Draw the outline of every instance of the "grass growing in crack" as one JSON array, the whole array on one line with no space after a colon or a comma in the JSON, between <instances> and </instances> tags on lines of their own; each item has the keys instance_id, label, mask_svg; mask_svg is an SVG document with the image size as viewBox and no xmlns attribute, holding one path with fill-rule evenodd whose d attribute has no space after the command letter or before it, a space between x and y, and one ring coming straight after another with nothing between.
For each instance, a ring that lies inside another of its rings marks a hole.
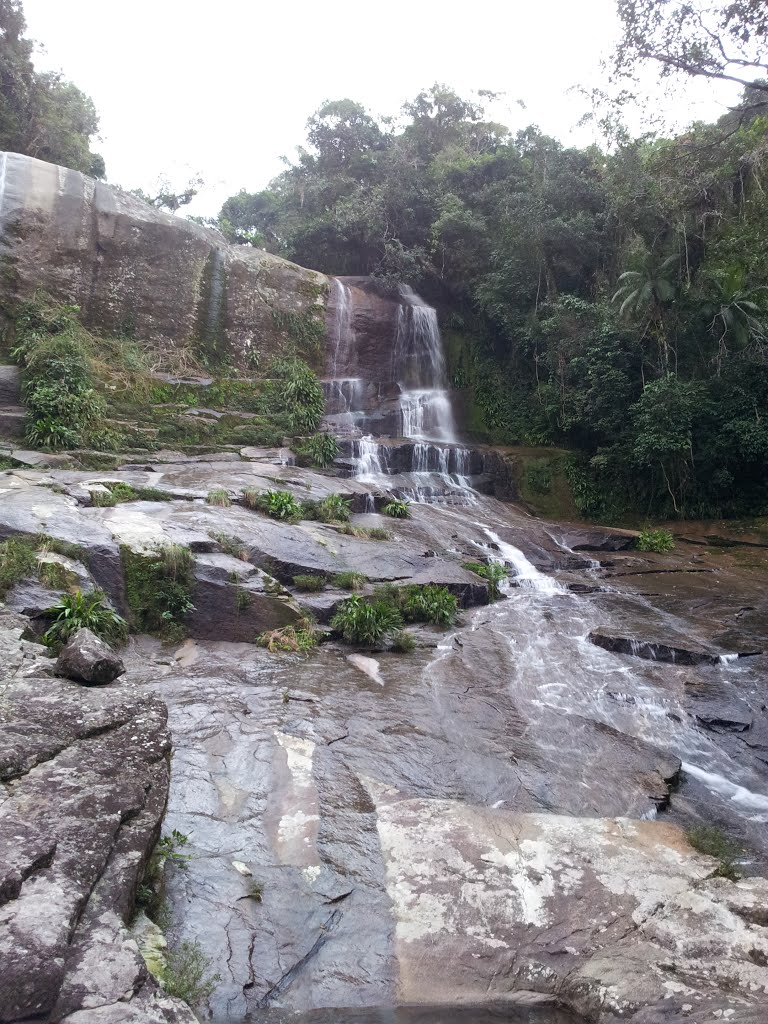
<instances>
[{"instance_id":1,"label":"grass growing in crack","mask_svg":"<svg viewBox=\"0 0 768 1024\"><path fill-rule=\"evenodd\" d=\"M367 582L367 578L364 574L352 571L349 571L336 574L333 578L333 583L337 586L342 589L353 591L359 591L363 589Z\"/></svg>"},{"instance_id":2,"label":"grass growing in crack","mask_svg":"<svg viewBox=\"0 0 768 1024\"><path fill-rule=\"evenodd\" d=\"M107 605L105 595L98 591L86 594L79 590L71 594L65 594L57 604L47 609L45 615L54 620L42 638L44 644L54 651L59 651L75 633L82 628L88 629L110 646L115 647L126 641L128 632L127 622Z\"/></svg>"},{"instance_id":3,"label":"grass growing in crack","mask_svg":"<svg viewBox=\"0 0 768 1024\"><path fill-rule=\"evenodd\" d=\"M276 629L263 632L256 637L255 642L258 646L264 647L271 653L305 653L317 646L318 640L317 632L312 622L306 619L295 625L289 625Z\"/></svg>"},{"instance_id":4,"label":"grass growing in crack","mask_svg":"<svg viewBox=\"0 0 768 1024\"><path fill-rule=\"evenodd\" d=\"M737 859L743 854L743 849L731 840L722 830L715 826L700 825L692 828L687 832L686 837L690 845L699 852L715 858L720 862L716 875L735 881L742 877L736 866Z\"/></svg>"},{"instance_id":5,"label":"grass growing in crack","mask_svg":"<svg viewBox=\"0 0 768 1024\"><path fill-rule=\"evenodd\" d=\"M326 581L324 577L318 575L302 574L293 577L293 584L298 590L306 592L319 592L325 587Z\"/></svg>"},{"instance_id":6,"label":"grass growing in crack","mask_svg":"<svg viewBox=\"0 0 768 1024\"><path fill-rule=\"evenodd\" d=\"M410 653L416 648L416 640L413 634L404 629L400 629L392 637L391 649L396 652L401 653Z\"/></svg>"},{"instance_id":7,"label":"grass growing in crack","mask_svg":"<svg viewBox=\"0 0 768 1024\"><path fill-rule=\"evenodd\" d=\"M259 496L257 503L258 510L273 518L286 522L296 522L301 518L303 509L301 504L290 492L279 490L268 490Z\"/></svg>"},{"instance_id":8,"label":"grass growing in crack","mask_svg":"<svg viewBox=\"0 0 768 1024\"><path fill-rule=\"evenodd\" d=\"M26 538L15 538L11 537L0 543L0 599L4 598L10 589L25 578L34 574L36 564L35 543Z\"/></svg>"},{"instance_id":9,"label":"grass growing in crack","mask_svg":"<svg viewBox=\"0 0 768 1024\"><path fill-rule=\"evenodd\" d=\"M121 547L121 555L127 600L132 612L133 624L138 631L151 633L172 641L183 639L186 634L183 622L184 617L195 609L190 596L194 586L194 565L191 551L182 545L169 544L157 549L155 553L150 555L138 553L125 546Z\"/></svg>"},{"instance_id":10,"label":"grass growing in crack","mask_svg":"<svg viewBox=\"0 0 768 1024\"><path fill-rule=\"evenodd\" d=\"M308 501L303 504L302 518L315 520L325 523L339 523L348 522L351 512L350 502L344 499L338 494L332 494L318 502Z\"/></svg>"},{"instance_id":11,"label":"grass growing in crack","mask_svg":"<svg viewBox=\"0 0 768 1024\"><path fill-rule=\"evenodd\" d=\"M508 577L509 573L507 567L495 562L483 563L471 562L463 562L463 568L473 572L488 582L488 595L491 602L499 599L501 595L500 583Z\"/></svg>"},{"instance_id":12,"label":"grass growing in crack","mask_svg":"<svg viewBox=\"0 0 768 1024\"><path fill-rule=\"evenodd\" d=\"M391 533L383 527L368 527L356 526L346 522L339 530L340 533L362 539L381 540L388 540L392 539Z\"/></svg>"},{"instance_id":13,"label":"grass growing in crack","mask_svg":"<svg viewBox=\"0 0 768 1024\"><path fill-rule=\"evenodd\" d=\"M662 528L656 529L648 527L641 531L635 541L635 546L636 550L658 553L665 553L673 550L675 545L674 538L671 532Z\"/></svg>"},{"instance_id":14,"label":"grass growing in crack","mask_svg":"<svg viewBox=\"0 0 768 1024\"><path fill-rule=\"evenodd\" d=\"M219 532L210 532L209 536L218 543L223 552L237 559L245 562L249 562L249 552L247 546L238 538L234 536Z\"/></svg>"},{"instance_id":15,"label":"grass growing in crack","mask_svg":"<svg viewBox=\"0 0 768 1024\"><path fill-rule=\"evenodd\" d=\"M379 646L396 634L402 628L402 616L390 601L382 600L366 601L355 595L343 602L331 621L331 626L343 639L346 643L364 646Z\"/></svg>"},{"instance_id":16,"label":"grass growing in crack","mask_svg":"<svg viewBox=\"0 0 768 1024\"><path fill-rule=\"evenodd\" d=\"M411 514L410 509L410 504L407 500L394 498L384 506L382 510L385 515L394 518L405 519L410 518Z\"/></svg>"},{"instance_id":17,"label":"grass growing in crack","mask_svg":"<svg viewBox=\"0 0 768 1024\"><path fill-rule=\"evenodd\" d=\"M220 507L228 507L232 504L228 492L222 488L217 488L209 491L206 498L206 504L211 506Z\"/></svg>"},{"instance_id":18,"label":"grass growing in crack","mask_svg":"<svg viewBox=\"0 0 768 1024\"><path fill-rule=\"evenodd\" d=\"M159 980L162 987L168 994L182 1000L192 1007L211 996L221 975L210 973L211 961L205 954L199 942L185 941L176 946L169 947L166 953L166 965Z\"/></svg>"}]
</instances>

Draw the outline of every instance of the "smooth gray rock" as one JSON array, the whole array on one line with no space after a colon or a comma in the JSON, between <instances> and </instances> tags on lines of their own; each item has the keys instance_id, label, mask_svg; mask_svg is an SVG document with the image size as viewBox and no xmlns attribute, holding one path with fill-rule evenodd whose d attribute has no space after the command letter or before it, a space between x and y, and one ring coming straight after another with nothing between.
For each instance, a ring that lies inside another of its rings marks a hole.
<instances>
[{"instance_id":1,"label":"smooth gray rock","mask_svg":"<svg viewBox=\"0 0 768 1024\"><path fill-rule=\"evenodd\" d=\"M101 686L112 682L125 672L125 666L120 657L103 641L87 628L82 628L74 634L60 652L57 659L55 669L57 675L90 685Z\"/></svg>"}]
</instances>

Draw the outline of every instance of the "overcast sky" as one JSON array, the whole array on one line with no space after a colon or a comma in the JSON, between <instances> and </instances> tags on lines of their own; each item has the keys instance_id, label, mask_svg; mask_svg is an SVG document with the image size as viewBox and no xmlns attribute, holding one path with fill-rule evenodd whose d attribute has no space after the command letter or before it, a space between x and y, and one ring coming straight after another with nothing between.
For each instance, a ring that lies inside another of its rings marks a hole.
<instances>
[{"instance_id":1,"label":"overcast sky","mask_svg":"<svg viewBox=\"0 0 768 1024\"><path fill-rule=\"evenodd\" d=\"M129 188L150 188L163 173L180 189L194 173L202 175L207 185L191 209L196 213L215 214L225 198L242 188L258 191L281 169L280 156L292 156L304 136L306 118L325 100L349 96L379 114L396 114L401 104L437 80L465 95L480 88L504 92L505 98L492 114L515 130L535 122L546 132L578 145L594 140L594 129L575 126L588 105L571 87L596 85L600 79L599 62L618 34L614 0L473 0L389 0L385 3L341 0L328 4L298 0L215 0L132 0L128 4L105 0L23 0L30 36L44 45L46 53L37 56L37 67L60 70L93 98L101 118L101 141L96 147L106 159L108 180ZM677 112L683 122L719 114L723 108L708 90L691 90Z\"/></svg>"}]
</instances>

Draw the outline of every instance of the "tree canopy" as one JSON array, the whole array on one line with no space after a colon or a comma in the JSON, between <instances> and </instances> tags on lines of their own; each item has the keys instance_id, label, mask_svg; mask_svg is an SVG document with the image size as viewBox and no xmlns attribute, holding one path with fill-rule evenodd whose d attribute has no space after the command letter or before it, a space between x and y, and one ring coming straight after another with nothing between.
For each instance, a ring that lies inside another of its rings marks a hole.
<instances>
[{"instance_id":1,"label":"tree canopy","mask_svg":"<svg viewBox=\"0 0 768 1024\"><path fill-rule=\"evenodd\" d=\"M0 0L0 149L20 153L69 167L97 177L104 177L105 169L103 158L91 150L91 141L98 129L98 117L91 99L59 74L37 72L32 61L34 43L25 36L26 27L21 0Z\"/></svg>"}]
</instances>

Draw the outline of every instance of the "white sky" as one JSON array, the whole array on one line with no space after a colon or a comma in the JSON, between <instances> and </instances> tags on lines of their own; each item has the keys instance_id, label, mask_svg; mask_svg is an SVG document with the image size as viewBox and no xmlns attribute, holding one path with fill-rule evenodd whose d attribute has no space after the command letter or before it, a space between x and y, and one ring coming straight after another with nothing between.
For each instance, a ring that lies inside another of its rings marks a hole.
<instances>
[{"instance_id":1,"label":"white sky","mask_svg":"<svg viewBox=\"0 0 768 1024\"><path fill-rule=\"evenodd\" d=\"M95 147L105 158L109 182L150 189L162 173L179 189L198 172L207 185L188 212L216 214L223 200L241 188L257 191L282 169L281 156L292 156L304 137L306 119L324 100L351 97L378 114L396 114L401 104L438 80L466 95L479 88L505 92L506 98L491 114L514 130L533 123L564 141L582 145L594 140L594 129L574 127L588 106L581 96L567 91L574 85L592 86L600 82L599 62L619 33L614 0L461 0L334 1L328 4L306 0L131 0L129 4L106 0L24 0L29 35L46 47L35 61L40 68L59 70L93 98L101 117L101 142ZM723 112L708 87L689 90L676 113L683 123Z\"/></svg>"}]
</instances>

